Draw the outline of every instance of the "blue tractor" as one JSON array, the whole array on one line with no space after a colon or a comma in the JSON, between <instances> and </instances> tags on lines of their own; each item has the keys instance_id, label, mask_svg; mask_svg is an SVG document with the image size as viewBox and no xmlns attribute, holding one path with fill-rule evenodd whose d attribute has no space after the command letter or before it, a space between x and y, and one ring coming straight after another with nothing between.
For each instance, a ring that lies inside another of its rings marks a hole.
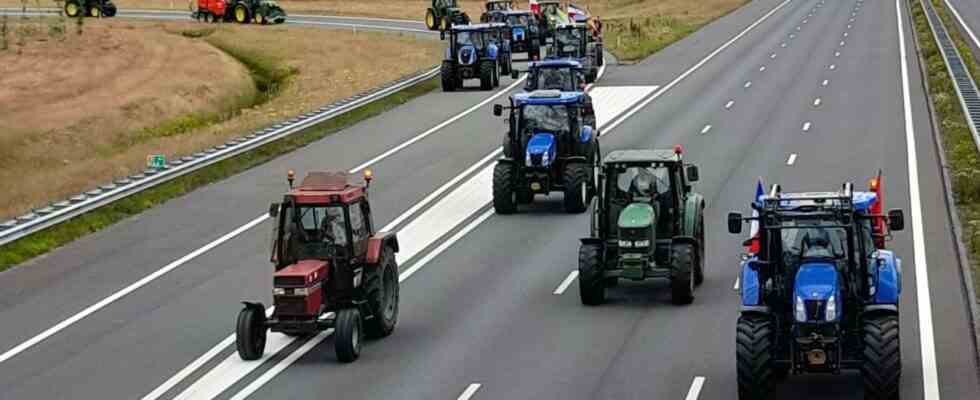
<instances>
[{"instance_id":1,"label":"blue tractor","mask_svg":"<svg viewBox=\"0 0 980 400\"><path fill-rule=\"evenodd\" d=\"M500 11L490 16L490 20L494 22L501 22L507 24L510 29L510 32L505 33L505 37L510 40L513 52L518 53L527 53L528 60L535 61L540 59L541 49L539 26L537 21L537 17L533 12L525 10L512 10L508 11Z\"/></svg>"},{"instance_id":2,"label":"blue tractor","mask_svg":"<svg viewBox=\"0 0 980 400\"><path fill-rule=\"evenodd\" d=\"M596 119L591 96L585 90L587 86L585 71L581 63L575 60L567 59L536 61L529 64L524 89L527 93L539 90L557 90L565 92L583 92L582 109L582 116L587 125L596 126ZM518 79L518 70L512 70L511 75L513 79Z\"/></svg>"},{"instance_id":3,"label":"blue tractor","mask_svg":"<svg viewBox=\"0 0 980 400\"><path fill-rule=\"evenodd\" d=\"M744 244L752 249L745 255L739 279L741 304L736 330L736 353L739 400L765 399L773 386L774 380L787 374L820 373L839 374L842 369L858 369L863 381L864 399L899 399L901 364L899 340L899 299L901 288L901 260L883 246L891 231L903 230L904 224L903 210L895 209L883 215L879 176L871 180L871 192L854 192L852 183L845 183L839 192L783 193L775 184L768 195L762 194L751 204L757 216L744 218L738 213L729 213L728 226L730 233L740 234L743 221L753 222L753 236Z\"/></svg>"},{"instance_id":4,"label":"blue tractor","mask_svg":"<svg viewBox=\"0 0 980 400\"><path fill-rule=\"evenodd\" d=\"M569 23L556 26L555 31L555 38L552 50L548 54L547 58L554 59L569 58L579 61L584 69L587 83L592 83L597 79L599 69L604 63L603 43L592 36L587 25L582 23Z\"/></svg>"},{"instance_id":5,"label":"blue tractor","mask_svg":"<svg viewBox=\"0 0 980 400\"><path fill-rule=\"evenodd\" d=\"M597 168L600 157L598 138L599 134L594 125L584 118L585 107L585 93L553 90L543 90L527 93L519 93L510 97L509 128L503 143L503 158L497 161L493 175L493 204L496 212L500 214L516 213L518 205L531 203L536 194L547 194L558 191L564 193L564 210L570 213L580 213L585 211L595 193ZM494 115L501 116L505 107L498 104L493 109Z\"/></svg>"},{"instance_id":6,"label":"blue tractor","mask_svg":"<svg viewBox=\"0 0 980 400\"><path fill-rule=\"evenodd\" d=\"M441 79L443 91L450 92L463 87L464 81L471 79L480 79L480 90L491 90L499 85L499 77L502 64L507 63L506 70L510 69L510 60L508 56L503 61L500 56L507 53L503 51L499 27L491 24L469 25L454 26L448 31L449 37L449 44L446 49L441 68ZM446 32L440 34L445 37Z\"/></svg>"}]
</instances>

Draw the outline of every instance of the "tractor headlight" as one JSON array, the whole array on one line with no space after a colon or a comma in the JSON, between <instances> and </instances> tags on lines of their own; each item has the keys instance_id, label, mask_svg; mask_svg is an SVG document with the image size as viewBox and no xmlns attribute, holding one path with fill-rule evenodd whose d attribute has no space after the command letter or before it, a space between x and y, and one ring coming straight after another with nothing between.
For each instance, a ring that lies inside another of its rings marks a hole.
<instances>
[{"instance_id":1,"label":"tractor headlight","mask_svg":"<svg viewBox=\"0 0 980 400\"><path fill-rule=\"evenodd\" d=\"M546 152L541 154L541 166L549 166L551 162L550 153Z\"/></svg>"},{"instance_id":2,"label":"tractor headlight","mask_svg":"<svg viewBox=\"0 0 980 400\"><path fill-rule=\"evenodd\" d=\"M276 295L284 295L285 293L285 289L283 288L273 288L273 294Z\"/></svg>"},{"instance_id":3,"label":"tractor headlight","mask_svg":"<svg viewBox=\"0 0 980 400\"><path fill-rule=\"evenodd\" d=\"M806 322L807 318L803 299L798 296L796 296L794 307L795 313L795 319L799 322Z\"/></svg>"},{"instance_id":4,"label":"tractor headlight","mask_svg":"<svg viewBox=\"0 0 980 400\"><path fill-rule=\"evenodd\" d=\"M300 296L306 296L310 293L310 288L295 288L293 291L293 295Z\"/></svg>"},{"instance_id":5,"label":"tractor headlight","mask_svg":"<svg viewBox=\"0 0 980 400\"><path fill-rule=\"evenodd\" d=\"M835 320L837 315L836 304L836 300L833 294L828 300L826 306L826 311L825 320L829 322Z\"/></svg>"},{"instance_id":6,"label":"tractor headlight","mask_svg":"<svg viewBox=\"0 0 980 400\"><path fill-rule=\"evenodd\" d=\"M651 243L649 239L645 239L647 240L642 240L636 241L633 243L635 247L640 248L649 247Z\"/></svg>"},{"instance_id":7,"label":"tractor headlight","mask_svg":"<svg viewBox=\"0 0 980 400\"><path fill-rule=\"evenodd\" d=\"M633 247L633 242L632 242L628 240L619 240L619 247L624 248L629 248Z\"/></svg>"}]
</instances>

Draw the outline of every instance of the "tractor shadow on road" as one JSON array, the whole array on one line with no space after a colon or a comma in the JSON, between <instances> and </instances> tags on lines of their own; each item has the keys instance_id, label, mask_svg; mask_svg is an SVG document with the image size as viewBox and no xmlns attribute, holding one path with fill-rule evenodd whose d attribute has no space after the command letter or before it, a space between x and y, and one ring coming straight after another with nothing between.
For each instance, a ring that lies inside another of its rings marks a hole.
<instances>
[{"instance_id":1,"label":"tractor shadow on road","mask_svg":"<svg viewBox=\"0 0 980 400\"><path fill-rule=\"evenodd\" d=\"M791 375L781 380L776 381L770 399L787 399L798 400L819 399L858 400L863 398L862 384L860 374L855 371L845 371L838 375L824 374Z\"/></svg>"},{"instance_id":2,"label":"tractor shadow on road","mask_svg":"<svg viewBox=\"0 0 980 400\"><path fill-rule=\"evenodd\" d=\"M655 279L644 281L633 281L620 279L616 287L611 287L606 289L606 299L604 306L611 306L627 308L638 308L667 307L674 308L679 306L673 304L671 300L671 294L668 280Z\"/></svg>"},{"instance_id":3,"label":"tractor shadow on road","mask_svg":"<svg viewBox=\"0 0 980 400\"><path fill-rule=\"evenodd\" d=\"M564 211L563 199L563 195L558 193L554 193L549 195L536 195L533 202L529 204L523 204L518 207L518 214L547 215L565 216L576 215L580 215L584 216L591 215L591 209L579 214L569 214ZM583 236L588 234L587 229L582 231Z\"/></svg>"}]
</instances>

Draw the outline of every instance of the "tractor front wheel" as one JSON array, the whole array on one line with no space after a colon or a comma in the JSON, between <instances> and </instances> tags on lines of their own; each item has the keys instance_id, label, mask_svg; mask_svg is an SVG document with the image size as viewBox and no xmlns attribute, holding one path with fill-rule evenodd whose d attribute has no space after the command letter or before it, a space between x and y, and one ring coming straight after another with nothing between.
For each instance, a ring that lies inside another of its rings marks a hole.
<instances>
[{"instance_id":1,"label":"tractor front wheel","mask_svg":"<svg viewBox=\"0 0 980 400\"><path fill-rule=\"evenodd\" d=\"M480 88L485 91L493 89L494 74L495 66L493 61L485 61L480 63L479 69L480 81Z\"/></svg>"},{"instance_id":2,"label":"tractor front wheel","mask_svg":"<svg viewBox=\"0 0 980 400\"><path fill-rule=\"evenodd\" d=\"M433 9L429 8L426 12L425 19L426 28L433 31L438 29L440 25L439 18L435 14Z\"/></svg>"},{"instance_id":3,"label":"tractor front wheel","mask_svg":"<svg viewBox=\"0 0 980 400\"><path fill-rule=\"evenodd\" d=\"M594 306L602 304L605 300L605 289L608 284L602 280L601 259L601 245L597 244L581 244L579 251L579 275L578 279L579 283L580 299L583 305Z\"/></svg>"},{"instance_id":4,"label":"tractor front wheel","mask_svg":"<svg viewBox=\"0 0 980 400\"><path fill-rule=\"evenodd\" d=\"M736 358L738 393L739 400L761 400L766 399L772 387L773 382L772 375L773 335L772 322L768 317L757 315L741 315L737 323L736 348Z\"/></svg>"},{"instance_id":5,"label":"tractor front wheel","mask_svg":"<svg viewBox=\"0 0 980 400\"><path fill-rule=\"evenodd\" d=\"M454 69L452 63L448 61L444 61L441 67L441 80L442 88L444 92L453 92L456 88L456 78Z\"/></svg>"},{"instance_id":6,"label":"tractor front wheel","mask_svg":"<svg viewBox=\"0 0 980 400\"><path fill-rule=\"evenodd\" d=\"M100 7L96 5L93 5L89 7L89 12L88 14L90 17L97 18L101 16L102 12Z\"/></svg>"},{"instance_id":7,"label":"tractor front wheel","mask_svg":"<svg viewBox=\"0 0 980 400\"><path fill-rule=\"evenodd\" d=\"M496 213L504 215L516 212L517 207L515 182L516 178L516 173L514 165L509 163L499 162L495 165L493 176L493 205Z\"/></svg>"},{"instance_id":8,"label":"tractor front wheel","mask_svg":"<svg viewBox=\"0 0 980 400\"><path fill-rule=\"evenodd\" d=\"M77 0L73 0L65 3L64 9L66 16L74 18L80 16L81 8Z\"/></svg>"},{"instance_id":9,"label":"tractor front wheel","mask_svg":"<svg viewBox=\"0 0 980 400\"><path fill-rule=\"evenodd\" d=\"M578 163L570 163L565 166L563 177L564 193L564 208L567 213L581 213L585 211L589 202L588 196L590 179L588 170L584 164Z\"/></svg>"},{"instance_id":10,"label":"tractor front wheel","mask_svg":"<svg viewBox=\"0 0 980 400\"><path fill-rule=\"evenodd\" d=\"M861 373L864 389L864 398L868 400L899 400L899 395L901 368L901 360L899 336L899 318L895 315L884 315L880 314L867 317L863 324L863 335L864 349L862 353L862 360Z\"/></svg>"},{"instance_id":11,"label":"tractor front wheel","mask_svg":"<svg viewBox=\"0 0 980 400\"><path fill-rule=\"evenodd\" d=\"M251 19L250 16L250 12L248 8L243 4L237 4L234 9L234 18L236 22L241 24L245 24L249 23Z\"/></svg>"},{"instance_id":12,"label":"tractor front wheel","mask_svg":"<svg viewBox=\"0 0 980 400\"><path fill-rule=\"evenodd\" d=\"M671 265L674 270L674 274L671 279L672 301L675 304L689 304L693 302L694 296L694 276L696 249L694 245L686 243L676 243L671 246Z\"/></svg>"},{"instance_id":13,"label":"tractor front wheel","mask_svg":"<svg viewBox=\"0 0 980 400\"><path fill-rule=\"evenodd\" d=\"M703 208L698 208L698 222L696 230L696 239L698 242L695 267L694 282L696 286L702 286L704 279L705 250L703 212Z\"/></svg>"},{"instance_id":14,"label":"tractor front wheel","mask_svg":"<svg viewBox=\"0 0 980 400\"><path fill-rule=\"evenodd\" d=\"M265 316L264 311L254 307L245 307L239 314L236 327L236 343L237 351L241 359L246 361L259 359L263 355L266 342L266 337Z\"/></svg>"},{"instance_id":15,"label":"tractor front wheel","mask_svg":"<svg viewBox=\"0 0 980 400\"><path fill-rule=\"evenodd\" d=\"M255 23L262 25L267 24L267 21L261 11L255 13L254 19Z\"/></svg>"},{"instance_id":16,"label":"tractor front wheel","mask_svg":"<svg viewBox=\"0 0 980 400\"><path fill-rule=\"evenodd\" d=\"M354 361L360 356L361 344L363 338L362 321L360 311L356 308L347 308L337 311L336 324L334 336L335 344L335 350L338 360L345 363L349 363Z\"/></svg>"},{"instance_id":17,"label":"tractor front wheel","mask_svg":"<svg viewBox=\"0 0 980 400\"><path fill-rule=\"evenodd\" d=\"M380 263L375 269L367 285L368 303L373 317L365 322L366 336L370 338L381 338L390 335L397 324L398 314L399 288L397 266L393 249L389 247L385 247Z\"/></svg>"}]
</instances>

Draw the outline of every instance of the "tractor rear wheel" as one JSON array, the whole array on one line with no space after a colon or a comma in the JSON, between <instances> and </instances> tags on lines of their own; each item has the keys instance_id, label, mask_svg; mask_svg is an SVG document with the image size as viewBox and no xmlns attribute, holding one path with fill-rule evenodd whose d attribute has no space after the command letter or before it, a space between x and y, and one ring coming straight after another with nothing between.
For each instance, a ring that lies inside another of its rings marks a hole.
<instances>
[{"instance_id":1,"label":"tractor rear wheel","mask_svg":"<svg viewBox=\"0 0 980 400\"><path fill-rule=\"evenodd\" d=\"M695 266L694 282L697 287L703 284L704 278L705 249L704 232L703 212L703 208L698 208L698 223L696 228L695 237L698 242Z\"/></svg>"},{"instance_id":2,"label":"tractor rear wheel","mask_svg":"<svg viewBox=\"0 0 980 400\"><path fill-rule=\"evenodd\" d=\"M696 249L694 245L686 243L676 243L671 245L671 263L674 273L670 281L672 294L672 302L675 304L691 304L694 298L694 276Z\"/></svg>"},{"instance_id":3,"label":"tractor rear wheel","mask_svg":"<svg viewBox=\"0 0 980 400\"><path fill-rule=\"evenodd\" d=\"M264 311L253 307L245 307L239 314L236 327L236 343L237 351L241 359L246 361L259 359L263 355L266 342L266 337L265 316Z\"/></svg>"},{"instance_id":4,"label":"tractor rear wheel","mask_svg":"<svg viewBox=\"0 0 980 400\"><path fill-rule=\"evenodd\" d=\"M365 333L368 338L381 338L390 335L397 324L399 292L398 275L394 252L390 246L385 246L379 265L375 269L367 284L368 304L371 309L372 317L366 321Z\"/></svg>"},{"instance_id":5,"label":"tractor rear wheel","mask_svg":"<svg viewBox=\"0 0 980 400\"><path fill-rule=\"evenodd\" d=\"M362 320L360 312L357 308L347 308L338 311L336 318L336 326L334 335L336 355L339 361L346 363L353 362L360 356L361 344L363 337Z\"/></svg>"},{"instance_id":6,"label":"tractor rear wheel","mask_svg":"<svg viewBox=\"0 0 980 400\"><path fill-rule=\"evenodd\" d=\"M76 0L72 0L67 2L66 1L64 8L66 16L71 17L78 17L81 11L80 3Z\"/></svg>"},{"instance_id":7,"label":"tractor rear wheel","mask_svg":"<svg viewBox=\"0 0 980 400\"><path fill-rule=\"evenodd\" d=\"M433 30L433 31L438 29L440 24L439 18L434 13L433 9L429 8L426 12L425 19L425 23L428 30Z\"/></svg>"},{"instance_id":8,"label":"tractor rear wheel","mask_svg":"<svg viewBox=\"0 0 980 400\"><path fill-rule=\"evenodd\" d=\"M479 67L480 85L480 89L485 91L493 89L493 82L495 66L493 61L482 61Z\"/></svg>"},{"instance_id":9,"label":"tractor rear wheel","mask_svg":"<svg viewBox=\"0 0 980 400\"><path fill-rule=\"evenodd\" d=\"M444 61L442 64L440 74L441 72L441 80L442 88L444 92L453 92L456 88L456 78L452 63L448 61Z\"/></svg>"},{"instance_id":10,"label":"tractor rear wheel","mask_svg":"<svg viewBox=\"0 0 980 400\"><path fill-rule=\"evenodd\" d=\"M113 17L117 14L117 9L115 5L108 5L105 10L105 16L108 17Z\"/></svg>"},{"instance_id":11,"label":"tractor rear wheel","mask_svg":"<svg viewBox=\"0 0 980 400\"><path fill-rule=\"evenodd\" d=\"M585 211L589 202L588 196L590 179L588 169L585 164L579 163L570 163L565 166L563 177L564 195L563 205L566 213L581 213Z\"/></svg>"},{"instance_id":12,"label":"tractor rear wheel","mask_svg":"<svg viewBox=\"0 0 980 400\"><path fill-rule=\"evenodd\" d=\"M864 398L868 400L898 400L901 374L901 360L899 336L899 320L896 315L878 314L865 319L863 325L863 335L864 349L862 353L862 361L861 372L864 389Z\"/></svg>"},{"instance_id":13,"label":"tractor rear wheel","mask_svg":"<svg viewBox=\"0 0 980 400\"><path fill-rule=\"evenodd\" d=\"M602 280L601 249L601 244L581 244L579 251L579 278L578 276L579 285L580 299L583 305L594 306L602 304L605 300L605 289L608 283Z\"/></svg>"},{"instance_id":14,"label":"tractor rear wheel","mask_svg":"<svg viewBox=\"0 0 980 400\"><path fill-rule=\"evenodd\" d=\"M739 400L763 400L768 396L773 384L772 375L773 335L772 323L769 318L759 315L741 315L737 323L736 348L738 395Z\"/></svg>"},{"instance_id":15,"label":"tractor rear wheel","mask_svg":"<svg viewBox=\"0 0 980 400\"><path fill-rule=\"evenodd\" d=\"M449 30L450 26L449 17L447 16L443 16L443 17L439 19L439 30L441 31L445 31Z\"/></svg>"},{"instance_id":16,"label":"tractor rear wheel","mask_svg":"<svg viewBox=\"0 0 980 400\"><path fill-rule=\"evenodd\" d=\"M237 4L234 9L234 17L236 22L241 24L245 24L249 23L251 19L250 12L246 5L242 4Z\"/></svg>"},{"instance_id":17,"label":"tractor rear wheel","mask_svg":"<svg viewBox=\"0 0 980 400\"><path fill-rule=\"evenodd\" d=\"M493 205L496 213L504 215L516 212L517 207L515 182L516 178L516 172L513 164L503 162L499 162L494 166L493 181Z\"/></svg>"},{"instance_id":18,"label":"tractor rear wheel","mask_svg":"<svg viewBox=\"0 0 980 400\"><path fill-rule=\"evenodd\" d=\"M89 11L88 14L90 17L97 18L101 16L102 14L101 8L97 5L93 5L89 7Z\"/></svg>"}]
</instances>

